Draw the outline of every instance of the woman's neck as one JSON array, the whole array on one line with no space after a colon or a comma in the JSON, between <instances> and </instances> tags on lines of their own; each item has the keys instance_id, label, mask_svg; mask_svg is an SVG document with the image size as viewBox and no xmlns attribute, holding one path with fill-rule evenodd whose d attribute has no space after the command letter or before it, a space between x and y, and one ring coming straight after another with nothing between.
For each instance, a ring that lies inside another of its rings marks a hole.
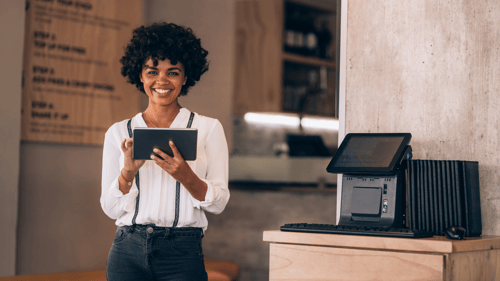
<instances>
[{"instance_id":1,"label":"woman's neck","mask_svg":"<svg viewBox=\"0 0 500 281\"><path fill-rule=\"evenodd\" d=\"M147 109L143 113L143 118L146 123L147 127L169 128L176 117L180 111L181 106L177 103L175 106L169 107L161 107L153 106L149 105Z\"/></svg>"}]
</instances>

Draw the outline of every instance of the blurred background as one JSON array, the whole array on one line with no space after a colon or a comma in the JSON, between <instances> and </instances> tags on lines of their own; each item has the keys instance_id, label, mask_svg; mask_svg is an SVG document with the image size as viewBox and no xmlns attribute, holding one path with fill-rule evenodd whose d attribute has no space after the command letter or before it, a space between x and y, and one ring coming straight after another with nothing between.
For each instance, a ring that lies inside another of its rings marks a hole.
<instances>
[{"instance_id":1,"label":"blurred background","mask_svg":"<svg viewBox=\"0 0 500 281\"><path fill-rule=\"evenodd\" d=\"M210 223L203 242L204 257L234 261L241 267L240 280L267 280L269 267L269 244L262 241L263 230L275 230L285 223L300 222L335 223L336 201L336 175L328 174L325 169L338 146L338 81L337 64L339 19L337 13L340 1L328 0L183 0L137 0L142 7L141 16L143 24L164 21L191 27L209 53L210 69L180 102L182 106L201 114L219 119L223 125L230 150L230 182L231 198L224 212L219 215L207 214ZM6 248L0 262L4 268L0 276L33 274L104 269L116 226L102 211L99 203L102 153L102 146L34 141L21 141L12 137L14 150L10 152L16 160L10 174L19 175L19 193L4 202L2 217L10 231L2 231L2 237L16 243ZM3 52L16 55L9 57L14 79L19 82L24 38L24 9L38 5L57 5L54 1L26 1L1 1L3 37L17 38L12 45L1 44ZM12 112L14 120L6 120L16 135L19 124L17 107L4 109ZM141 111L147 107L147 97L137 92L137 102ZM19 97L14 95L9 102L19 105ZM18 84L9 83L15 93L19 91ZM82 1L96 5L100 0ZM120 48L115 51L120 57L124 50Z\"/></svg>"},{"instance_id":2,"label":"blurred background","mask_svg":"<svg viewBox=\"0 0 500 281\"><path fill-rule=\"evenodd\" d=\"M345 8L343 43L343 79L337 79L339 11L337 1L219 0L149 1L145 0L131 17L139 13L143 24L161 20L191 26L209 52L210 69L188 95L180 100L181 105L199 113L219 119L223 125L230 148L231 199L224 213L209 217L210 224L204 239L205 257L227 259L241 266L241 280L266 280L268 275L268 245L262 241L262 230L277 230L284 222L335 222L336 186L335 178L325 172L326 164L337 146L335 127L340 129L339 135L352 132L411 132L414 159L479 161L483 235L499 235L500 145L500 102L498 74L500 70L500 1L349 0ZM0 199L0 275L27 274L103 269L115 230L114 222L104 215L99 205L102 149L100 145L76 145L21 141L21 93L26 2L18 0L2 0L0 4L1 69L0 136L0 184L2 195ZM90 2L95 5L109 2L98 0L30 0L31 6ZM146 107L137 94L137 111ZM114 38L106 38L96 46L105 46ZM345 124L335 125L338 116Z\"/></svg>"}]
</instances>

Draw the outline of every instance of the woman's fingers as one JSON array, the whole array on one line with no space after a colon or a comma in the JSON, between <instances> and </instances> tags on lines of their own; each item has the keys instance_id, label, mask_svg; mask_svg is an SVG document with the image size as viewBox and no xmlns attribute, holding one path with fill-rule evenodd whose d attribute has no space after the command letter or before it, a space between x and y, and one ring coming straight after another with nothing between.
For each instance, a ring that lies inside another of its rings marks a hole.
<instances>
[{"instance_id":1,"label":"woman's fingers","mask_svg":"<svg viewBox=\"0 0 500 281\"><path fill-rule=\"evenodd\" d=\"M127 148L132 148L133 144L133 138L129 138L126 142L126 144L125 144Z\"/></svg>"},{"instance_id":2,"label":"woman's fingers","mask_svg":"<svg viewBox=\"0 0 500 281\"><path fill-rule=\"evenodd\" d=\"M172 150L174 157L175 158L180 160L184 160L177 148L172 140L171 141L170 139L169 144Z\"/></svg>"},{"instance_id":3,"label":"woman's fingers","mask_svg":"<svg viewBox=\"0 0 500 281\"><path fill-rule=\"evenodd\" d=\"M185 162L180 153L174 143L170 140L169 144L173 152L174 156L172 157L157 148L152 151L159 156L151 155L151 159L160 167L181 183L185 181L189 177L191 177L192 172L189 166L186 161Z\"/></svg>"},{"instance_id":4,"label":"woman's fingers","mask_svg":"<svg viewBox=\"0 0 500 281\"><path fill-rule=\"evenodd\" d=\"M121 148L124 153L126 150L126 146L125 145L126 141L126 137L121 143Z\"/></svg>"},{"instance_id":5,"label":"woman's fingers","mask_svg":"<svg viewBox=\"0 0 500 281\"><path fill-rule=\"evenodd\" d=\"M128 138L130 139L124 139L121 144L121 148L124 153L128 153L126 152L131 151L132 143L133 143L132 138Z\"/></svg>"},{"instance_id":6,"label":"woman's fingers","mask_svg":"<svg viewBox=\"0 0 500 281\"><path fill-rule=\"evenodd\" d=\"M126 138L122 141L121 146L121 150L125 152L128 149L132 147L133 143L133 138L126 139Z\"/></svg>"},{"instance_id":7,"label":"woman's fingers","mask_svg":"<svg viewBox=\"0 0 500 281\"><path fill-rule=\"evenodd\" d=\"M126 139L126 137L121 143L121 148L124 154L124 168L131 171L138 171L138 170L145 162L145 160L137 160L133 159L132 150L133 142L133 138Z\"/></svg>"},{"instance_id":8,"label":"woman's fingers","mask_svg":"<svg viewBox=\"0 0 500 281\"><path fill-rule=\"evenodd\" d=\"M163 161L172 162L172 157L157 148L154 148L153 151L155 153L159 156L165 160ZM155 158L161 161L162 160L154 155L150 155L152 156L152 159L156 159Z\"/></svg>"},{"instance_id":9,"label":"woman's fingers","mask_svg":"<svg viewBox=\"0 0 500 281\"><path fill-rule=\"evenodd\" d=\"M151 158L155 163L157 165L167 172L168 173L172 175L172 172L175 171L176 167L175 162L174 164L174 159L165 153L160 150L155 148L153 151L158 155L159 156L157 156L153 154L152 153Z\"/></svg>"},{"instance_id":10,"label":"woman's fingers","mask_svg":"<svg viewBox=\"0 0 500 281\"><path fill-rule=\"evenodd\" d=\"M170 164L175 162L179 162L184 160L180 153L173 142L174 141L169 141L169 145L171 148L173 153L173 157L165 153L164 152L157 148L153 149L154 154L155 153L162 158L168 163ZM155 159L154 155L152 155L151 159Z\"/></svg>"},{"instance_id":11,"label":"woman's fingers","mask_svg":"<svg viewBox=\"0 0 500 281\"><path fill-rule=\"evenodd\" d=\"M182 157L172 141L170 141L169 144L171 148L173 153L173 157L164 152L157 148L153 149L153 152L159 156L161 157L154 156L156 155L151 155L151 159L155 161L155 163L170 173L176 171L181 165L184 161Z\"/></svg>"}]
</instances>

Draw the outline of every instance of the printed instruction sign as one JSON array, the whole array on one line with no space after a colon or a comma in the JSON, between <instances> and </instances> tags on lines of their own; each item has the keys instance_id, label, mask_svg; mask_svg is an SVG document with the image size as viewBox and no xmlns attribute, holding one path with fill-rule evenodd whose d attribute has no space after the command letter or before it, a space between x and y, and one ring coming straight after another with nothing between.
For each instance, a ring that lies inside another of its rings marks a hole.
<instances>
[{"instance_id":1,"label":"printed instruction sign","mask_svg":"<svg viewBox=\"0 0 500 281\"><path fill-rule=\"evenodd\" d=\"M102 145L105 131L115 122L132 117L140 111L140 92L120 74L121 68L120 59L124 53L124 49L132 35L132 30L142 24L142 0L27 0L26 5L26 15L23 72L22 113L22 129L21 140L26 141Z\"/></svg>"}]
</instances>

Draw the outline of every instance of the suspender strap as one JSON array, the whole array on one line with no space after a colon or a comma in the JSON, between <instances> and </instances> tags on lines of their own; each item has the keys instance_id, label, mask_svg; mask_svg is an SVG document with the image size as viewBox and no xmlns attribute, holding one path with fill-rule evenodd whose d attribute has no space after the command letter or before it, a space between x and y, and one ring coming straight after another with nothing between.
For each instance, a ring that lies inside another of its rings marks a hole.
<instances>
[{"instance_id":1,"label":"suspender strap","mask_svg":"<svg viewBox=\"0 0 500 281\"><path fill-rule=\"evenodd\" d=\"M176 183L176 189L175 208L175 216L174 220L173 225L172 227L176 227L178 223L179 219L180 200L180 184L177 180ZM191 128L192 122L193 122L194 114L192 111L186 128Z\"/></svg>"},{"instance_id":2,"label":"suspender strap","mask_svg":"<svg viewBox=\"0 0 500 281\"><path fill-rule=\"evenodd\" d=\"M140 191L140 183L139 172L137 172L136 176L135 176L137 188L138 188L138 194L136 198L136 206L134 215L132 221L132 223L135 227L136 223L136 220L138 212L139 207ZM127 127L130 139L131 138L133 137L132 129L131 128L131 120L130 118L127 124Z\"/></svg>"},{"instance_id":3,"label":"suspender strap","mask_svg":"<svg viewBox=\"0 0 500 281\"><path fill-rule=\"evenodd\" d=\"M192 112L191 112L189 120L186 128L191 128L194 117L194 113Z\"/></svg>"},{"instance_id":4,"label":"suspender strap","mask_svg":"<svg viewBox=\"0 0 500 281\"><path fill-rule=\"evenodd\" d=\"M179 218L180 200L180 184L177 180L176 183L176 188L175 209L175 216L174 220L173 227L176 227L178 223ZM139 172L138 172L135 177L138 190L138 194L136 198L136 206L134 215L132 221L132 223L135 227L139 208L140 190L140 185ZM131 119L129 119L127 123L127 130L128 128L129 137L131 138L133 137L133 133L131 127ZM186 128L191 128L194 117L194 113L192 111Z\"/></svg>"}]
</instances>

